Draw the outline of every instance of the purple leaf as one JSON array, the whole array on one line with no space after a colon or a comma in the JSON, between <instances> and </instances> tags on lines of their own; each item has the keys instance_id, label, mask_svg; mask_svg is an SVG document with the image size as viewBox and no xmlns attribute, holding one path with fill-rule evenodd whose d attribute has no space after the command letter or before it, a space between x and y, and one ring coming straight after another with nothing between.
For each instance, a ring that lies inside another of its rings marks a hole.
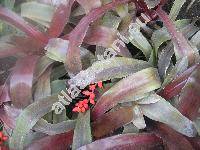
<instances>
[{"instance_id":1,"label":"purple leaf","mask_svg":"<svg viewBox=\"0 0 200 150\"><path fill-rule=\"evenodd\" d=\"M57 7L55 12L53 16L53 18L51 22L50 27L48 31L48 33L50 37L55 37L53 38L60 36L60 35L62 32L67 22L68 22L71 11L72 5L73 5L75 0L68 0L70 1L65 1L61 2L59 6Z\"/></svg>"},{"instance_id":2,"label":"purple leaf","mask_svg":"<svg viewBox=\"0 0 200 150\"><path fill-rule=\"evenodd\" d=\"M77 1L84 9L86 13L87 13L91 12L89 11L93 9L101 6L101 0L94 0L96 1L92 0L77 0Z\"/></svg>"},{"instance_id":3,"label":"purple leaf","mask_svg":"<svg viewBox=\"0 0 200 150\"><path fill-rule=\"evenodd\" d=\"M38 56L28 56L26 57L21 59L16 62L16 65L13 70L10 79L10 94L12 101L13 105L18 108L23 108L32 103L32 89L33 75L37 60L38 60Z\"/></svg>"},{"instance_id":4,"label":"purple leaf","mask_svg":"<svg viewBox=\"0 0 200 150\"><path fill-rule=\"evenodd\" d=\"M0 19L9 23L12 25L13 25L18 28L24 32L29 36L33 38L39 42L42 43L47 43L48 39L48 37L43 33L38 30L30 25L22 18L10 10L6 8L3 8L1 5L0 7Z\"/></svg>"},{"instance_id":5,"label":"purple leaf","mask_svg":"<svg viewBox=\"0 0 200 150\"><path fill-rule=\"evenodd\" d=\"M200 107L200 66L197 66L197 67L188 79L187 82L181 92L179 99L179 104L178 108L181 113L185 116L189 118L191 120L195 120L198 116L199 112L198 111Z\"/></svg>"},{"instance_id":6,"label":"purple leaf","mask_svg":"<svg viewBox=\"0 0 200 150\"><path fill-rule=\"evenodd\" d=\"M93 135L95 138L99 138L113 132L115 130L132 121L133 117L133 108L131 107L125 107L118 109L119 110L109 112L103 115L96 120L92 125L93 131L92 130Z\"/></svg>"},{"instance_id":7,"label":"purple leaf","mask_svg":"<svg viewBox=\"0 0 200 150\"><path fill-rule=\"evenodd\" d=\"M73 131L69 131L69 132L61 134L51 136L47 136L41 139L35 141L29 145L26 149L27 150L37 150L35 149L40 150L50 149L57 150L64 150L69 149L73 139Z\"/></svg>"},{"instance_id":8,"label":"purple leaf","mask_svg":"<svg viewBox=\"0 0 200 150\"><path fill-rule=\"evenodd\" d=\"M147 150L160 149L162 145L162 140L154 135L155 134L122 134L124 135L120 135L109 137L104 139L98 140L90 144L84 146L78 149L79 150L96 149L94 150L111 149L116 149L120 150L127 149L140 149Z\"/></svg>"},{"instance_id":9,"label":"purple leaf","mask_svg":"<svg viewBox=\"0 0 200 150\"><path fill-rule=\"evenodd\" d=\"M87 14L89 15L87 15L81 19L79 23L71 33L70 32L69 39L69 48L67 54L66 62L66 66L70 73L75 74L82 70L81 60L80 55L80 49L79 47L82 43L87 31L89 26L91 22L93 22L99 18L107 11L116 7L117 5L126 3L130 1L131 0L117 0L115 1L98 8L94 9Z\"/></svg>"},{"instance_id":10,"label":"purple leaf","mask_svg":"<svg viewBox=\"0 0 200 150\"><path fill-rule=\"evenodd\" d=\"M0 107L3 103L11 101L9 93L8 94L9 90L8 92L8 87L6 83L4 85L0 86Z\"/></svg>"},{"instance_id":11,"label":"purple leaf","mask_svg":"<svg viewBox=\"0 0 200 150\"><path fill-rule=\"evenodd\" d=\"M191 65L195 62L196 56L194 49L190 46L188 42L181 32L177 31L176 27L170 19L168 15L163 11L161 7L158 7L158 9L156 11L166 27L170 34L172 39L172 41L175 47L175 52L177 59L178 60L186 56L187 56L190 64Z\"/></svg>"},{"instance_id":12,"label":"purple leaf","mask_svg":"<svg viewBox=\"0 0 200 150\"><path fill-rule=\"evenodd\" d=\"M133 97L139 95L150 92L160 87L160 80L158 76L157 70L153 68L148 68L140 71L129 76L128 77L121 80L112 87L100 97L98 101L93 110L92 116L94 120L98 118L98 117L102 115L107 111L115 106L120 102L122 102L128 100L133 99Z\"/></svg>"},{"instance_id":13,"label":"purple leaf","mask_svg":"<svg viewBox=\"0 0 200 150\"><path fill-rule=\"evenodd\" d=\"M200 65L195 65L191 67L184 72L176 78L170 83L164 87L164 88L161 92L157 93L162 96L164 98L168 100L179 94L186 83L188 78L196 68L196 67Z\"/></svg>"},{"instance_id":14,"label":"purple leaf","mask_svg":"<svg viewBox=\"0 0 200 150\"><path fill-rule=\"evenodd\" d=\"M164 150L165 149L176 150L193 150L192 146L188 140L181 134L172 129L166 125L161 123L157 123L157 124L154 129L155 134L161 138L163 139L163 143L165 146Z\"/></svg>"},{"instance_id":15,"label":"purple leaf","mask_svg":"<svg viewBox=\"0 0 200 150\"><path fill-rule=\"evenodd\" d=\"M89 29L87 33L85 39L84 37L84 42L89 44L92 45L96 45L100 46L107 47L111 46L114 41L117 37L116 30L114 30L114 29L103 26L99 26L90 28Z\"/></svg>"}]
</instances>

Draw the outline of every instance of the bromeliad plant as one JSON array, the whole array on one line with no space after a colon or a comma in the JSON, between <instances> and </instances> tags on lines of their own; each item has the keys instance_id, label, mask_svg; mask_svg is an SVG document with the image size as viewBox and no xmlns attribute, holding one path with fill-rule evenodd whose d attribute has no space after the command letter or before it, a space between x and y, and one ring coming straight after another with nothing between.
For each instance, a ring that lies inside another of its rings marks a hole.
<instances>
[{"instance_id":1,"label":"bromeliad plant","mask_svg":"<svg viewBox=\"0 0 200 150\"><path fill-rule=\"evenodd\" d=\"M9 60L16 65L10 65L6 72L11 72L6 80L1 79L0 94L0 118L4 124L3 129L9 138L9 148L18 150L29 149L108 149L200 149L198 133L200 132L199 115L198 111L200 106L200 68L199 64L200 32L193 19L176 20L179 12L185 1L175 0L169 15L162 9L167 0L59 0L37 0L19 2L12 0L8 0L0 8L1 29L0 59L5 61ZM62 114L57 115L52 110L53 104L58 101L58 94L70 85L81 87L88 85L71 103ZM116 49L112 45L117 38L127 43L126 47L120 46L116 57L98 61L96 56L105 54L106 48ZM130 33L129 27L131 23L133 28Z\"/></svg>"}]
</instances>

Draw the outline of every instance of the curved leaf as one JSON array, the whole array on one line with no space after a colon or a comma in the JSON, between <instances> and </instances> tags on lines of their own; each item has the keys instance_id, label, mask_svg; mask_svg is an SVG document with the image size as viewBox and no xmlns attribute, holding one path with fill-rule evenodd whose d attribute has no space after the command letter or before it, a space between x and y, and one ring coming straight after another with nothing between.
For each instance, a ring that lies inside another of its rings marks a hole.
<instances>
[{"instance_id":1,"label":"curved leaf","mask_svg":"<svg viewBox=\"0 0 200 150\"><path fill-rule=\"evenodd\" d=\"M163 145L164 143L165 147L164 149L171 149L176 150L174 149L179 150L177 149L184 150L193 150L193 144L192 146L190 142L189 142L185 136L177 132L168 126L164 124L160 123L156 123L155 128L154 126L154 130L153 132L163 140Z\"/></svg>"},{"instance_id":2,"label":"curved leaf","mask_svg":"<svg viewBox=\"0 0 200 150\"><path fill-rule=\"evenodd\" d=\"M162 140L154 135L155 134L122 134L124 135L120 135L109 137L104 139L98 140L90 144L84 146L78 149L79 150L96 149L94 150L111 149L117 149L121 150L126 149L150 149L148 150L159 149L162 145Z\"/></svg>"},{"instance_id":3,"label":"curved leaf","mask_svg":"<svg viewBox=\"0 0 200 150\"><path fill-rule=\"evenodd\" d=\"M48 136L41 139L35 141L25 148L28 150L37 150L35 149L40 150L48 149L59 150L64 150L69 149L72 142L73 136L73 131L71 131L66 133L50 136Z\"/></svg>"},{"instance_id":4,"label":"curved leaf","mask_svg":"<svg viewBox=\"0 0 200 150\"><path fill-rule=\"evenodd\" d=\"M147 59L149 59L150 55L152 51L152 48L150 44L146 38L140 31L140 26L135 23L130 27L129 32L130 32L129 39L132 44L141 50Z\"/></svg>"},{"instance_id":5,"label":"curved leaf","mask_svg":"<svg viewBox=\"0 0 200 150\"><path fill-rule=\"evenodd\" d=\"M73 142L72 146L72 150L75 150L84 145L88 144L92 142L92 137L90 123L90 110L88 110L85 114L79 113L79 114L76 124L74 131Z\"/></svg>"},{"instance_id":6,"label":"curved leaf","mask_svg":"<svg viewBox=\"0 0 200 150\"><path fill-rule=\"evenodd\" d=\"M74 120L69 120L65 121L55 124L48 123L48 122L42 119L40 120L39 120L35 126L33 128L35 131L44 133L48 135L54 135L68 132L76 127L75 126L76 121Z\"/></svg>"},{"instance_id":7,"label":"curved leaf","mask_svg":"<svg viewBox=\"0 0 200 150\"><path fill-rule=\"evenodd\" d=\"M12 100L13 105L18 108L23 108L32 103L32 92L33 78L34 70L36 66L36 63L38 59L38 56L28 56L26 57L21 59L17 61L10 78L10 96Z\"/></svg>"},{"instance_id":8,"label":"curved leaf","mask_svg":"<svg viewBox=\"0 0 200 150\"><path fill-rule=\"evenodd\" d=\"M95 45L100 46L107 47L111 46L114 41L116 38L117 37L116 30L114 30L114 29L103 26L99 26L95 27L89 28L87 33L84 39L84 42L89 44L91 45Z\"/></svg>"},{"instance_id":9,"label":"curved leaf","mask_svg":"<svg viewBox=\"0 0 200 150\"><path fill-rule=\"evenodd\" d=\"M53 17L51 21L50 27L48 31L49 36L52 37L56 37L60 36L60 35L63 31L64 28L66 24L69 20L70 15L72 6L74 4L75 0L61 0L55 11L55 12L52 17Z\"/></svg>"},{"instance_id":10,"label":"curved leaf","mask_svg":"<svg viewBox=\"0 0 200 150\"><path fill-rule=\"evenodd\" d=\"M43 33L37 30L33 27L28 24L24 19L18 16L18 15L6 8L3 8L1 5L0 8L0 19L1 19L15 26L24 32L29 36L33 38L40 43L42 42L43 43L47 43L48 39L48 37Z\"/></svg>"},{"instance_id":11,"label":"curved leaf","mask_svg":"<svg viewBox=\"0 0 200 150\"><path fill-rule=\"evenodd\" d=\"M176 108L175 108L168 102L164 99L159 96L155 96L155 99L159 99L159 101L153 104L144 105L140 105L141 108L144 115L148 117L153 120L161 122L168 125L169 126L175 130L187 136L192 137L196 136L197 132L192 121L191 121L180 113Z\"/></svg>"},{"instance_id":12,"label":"curved leaf","mask_svg":"<svg viewBox=\"0 0 200 150\"><path fill-rule=\"evenodd\" d=\"M148 7L149 8L153 8L157 6L161 1L162 0L144 0Z\"/></svg>"},{"instance_id":13,"label":"curved leaf","mask_svg":"<svg viewBox=\"0 0 200 150\"><path fill-rule=\"evenodd\" d=\"M0 86L0 107L3 103L7 102L11 101L11 100L10 96L8 92L9 92L8 89L8 87L6 83L4 85Z\"/></svg>"},{"instance_id":14,"label":"curved leaf","mask_svg":"<svg viewBox=\"0 0 200 150\"><path fill-rule=\"evenodd\" d=\"M24 17L28 18L41 24L47 26L45 27L49 27L50 22L52 18L54 11L54 7L53 7L49 5L40 3L33 1L29 2L23 3L21 5L21 16ZM36 8L38 9L35 9Z\"/></svg>"},{"instance_id":15,"label":"curved leaf","mask_svg":"<svg viewBox=\"0 0 200 150\"><path fill-rule=\"evenodd\" d=\"M93 111L93 119L96 119L104 113L115 106L120 102L122 102L126 100L127 99L133 99L133 97L139 95L150 92L160 87L161 85L160 80L158 76L157 70L153 68L147 68L131 75L126 78L121 80L117 83L101 96L94 108Z\"/></svg>"},{"instance_id":16,"label":"curved leaf","mask_svg":"<svg viewBox=\"0 0 200 150\"><path fill-rule=\"evenodd\" d=\"M23 149L25 145L24 146L25 139L27 135L32 128L37 122L38 120L46 114L51 111L53 104L58 101L57 99L57 95L54 95L35 102L36 103L33 103L24 109L20 115L17 119L16 126L16 128L14 129L12 137L10 139L10 148L17 149Z\"/></svg>"},{"instance_id":17,"label":"curved leaf","mask_svg":"<svg viewBox=\"0 0 200 150\"><path fill-rule=\"evenodd\" d=\"M197 55L196 52L191 46L181 32L178 32L175 26L168 16L162 9L163 8L158 7L158 9L156 10L159 16L162 20L168 31L171 36L172 40L173 43L175 48L175 52L177 59L178 60L182 58L187 56L189 61L190 66L191 65L195 63Z\"/></svg>"},{"instance_id":18,"label":"curved leaf","mask_svg":"<svg viewBox=\"0 0 200 150\"><path fill-rule=\"evenodd\" d=\"M181 92L179 99L179 104L178 109L181 113L187 117L192 120L195 120L199 113L198 111L200 107L200 73L200 66L198 65L197 67L188 79L186 84Z\"/></svg>"},{"instance_id":19,"label":"curved leaf","mask_svg":"<svg viewBox=\"0 0 200 150\"><path fill-rule=\"evenodd\" d=\"M81 19L79 23L71 33L70 32L69 39L69 49L67 55L66 61L65 63L67 68L71 74L76 74L80 71L82 70L82 66L80 56L80 51L79 47L82 43L87 31L89 27L90 23L96 20L102 16L105 12L116 7L117 5L129 2L131 0L117 0L110 3L98 8L96 8L89 12L86 16Z\"/></svg>"},{"instance_id":20,"label":"curved leaf","mask_svg":"<svg viewBox=\"0 0 200 150\"><path fill-rule=\"evenodd\" d=\"M186 1L187 0L175 0L173 3L173 5L170 12L169 16L173 22L174 21L175 21L182 7Z\"/></svg>"},{"instance_id":21,"label":"curved leaf","mask_svg":"<svg viewBox=\"0 0 200 150\"><path fill-rule=\"evenodd\" d=\"M63 40L59 38L54 38L50 39L46 47L45 46L45 50L48 52L46 52L46 56L56 61L63 62L65 61L66 54L68 49L68 44L70 43L66 40Z\"/></svg>"},{"instance_id":22,"label":"curved leaf","mask_svg":"<svg viewBox=\"0 0 200 150\"><path fill-rule=\"evenodd\" d=\"M186 83L189 77L196 68L196 67L200 65L195 65L191 67L177 77L172 82L165 86L163 90L160 93L159 91L159 95L160 95L166 99L168 99L166 100L170 99L175 96L179 94Z\"/></svg>"},{"instance_id":23,"label":"curved leaf","mask_svg":"<svg viewBox=\"0 0 200 150\"><path fill-rule=\"evenodd\" d=\"M84 87L90 84L91 83L100 81L104 81L116 78L120 78L124 77L141 70L151 66L147 63L147 62L130 58L118 57L114 57L116 58L113 58L105 60L95 62L91 67L84 71L82 71L70 80L69 79L69 84L73 84L77 86Z\"/></svg>"},{"instance_id":24,"label":"curved leaf","mask_svg":"<svg viewBox=\"0 0 200 150\"><path fill-rule=\"evenodd\" d=\"M14 129L16 125L16 119L19 115L21 112L21 110L19 109L17 109L13 107L8 105L4 105L0 110L0 118L6 125L7 126L11 129Z\"/></svg>"},{"instance_id":25,"label":"curved leaf","mask_svg":"<svg viewBox=\"0 0 200 150\"><path fill-rule=\"evenodd\" d=\"M105 114L100 117L94 122L93 122L92 127L93 131L92 129L93 136L96 138L99 138L109 134L110 133L126 124L131 122L134 117L133 112L133 108L131 107L122 107L122 108L112 111L109 112Z\"/></svg>"},{"instance_id":26,"label":"curved leaf","mask_svg":"<svg viewBox=\"0 0 200 150\"><path fill-rule=\"evenodd\" d=\"M77 1L84 9L86 13L87 13L91 12L89 11L93 9L101 6L101 0L94 0L96 1L90 0L77 0Z\"/></svg>"}]
</instances>

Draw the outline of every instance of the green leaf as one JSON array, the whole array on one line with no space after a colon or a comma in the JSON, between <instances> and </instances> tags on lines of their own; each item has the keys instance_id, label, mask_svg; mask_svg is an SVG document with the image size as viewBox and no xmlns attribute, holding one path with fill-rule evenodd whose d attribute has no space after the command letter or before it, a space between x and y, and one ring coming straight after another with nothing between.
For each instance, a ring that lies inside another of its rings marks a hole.
<instances>
[{"instance_id":1,"label":"green leaf","mask_svg":"<svg viewBox=\"0 0 200 150\"><path fill-rule=\"evenodd\" d=\"M21 7L21 16L24 17L28 18L47 27L51 26L50 25L50 21L51 22L54 11L54 7L50 5L45 4L32 1L33 2L27 2L22 4Z\"/></svg>"},{"instance_id":2,"label":"green leaf","mask_svg":"<svg viewBox=\"0 0 200 150\"><path fill-rule=\"evenodd\" d=\"M175 0L171 9L169 16L170 16L171 20L175 21L183 5L186 1L187 0Z\"/></svg>"},{"instance_id":3,"label":"green leaf","mask_svg":"<svg viewBox=\"0 0 200 150\"><path fill-rule=\"evenodd\" d=\"M52 65L55 61L45 56L41 57L40 57L37 63L37 66L36 67L34 76L35 76L34 80L36 80L33 82L36 82L41 75L45 72L48 67Z\"/></svg>"},{"instance_id":4,"label":"green leaf","mask_svg":"<svg viewBox=\"0 0 200 150\"><path fill-rule=\"evenodd\" d=\"M197 132L194 126L193 122L184 116L175 108L168 102L164 99L161 97L157 95L155 95L155 99L159 99L159 101L157 103L145 105L140 105L141 108L144 115L148 117L153 120L161 122L168 125L169 126L175 130L189 137L192 137L196 136Z\"/></svg>"},{"instance_id":5,"label":"green leaf","mask_svg":"<svg viewBox=\"0 0 200 150\"><path fill-rule=\"evenodd\" d=\"M51 88L52 94L56 94L62 91L62 90L66 90L66 81L64 80L54 80L56 81L52 81L51 84Z\"/></svg>"},{"instance_id":6,"label":"green leaf","mask_svg":"<svg viewBox=\"0 0 200 150\"><path fill-rule=\"evenodd\" d=\"M118 30L117 29L121 21L121 18L116 16L115 16L113 12L109 12L105 13L105 14L102 19L102 26L104 26Z\"/></svg>"},{"instance_id":7,"label":"green leaf","mask_svg":"<svg viewBox=\"0 0 200 150\"><path fill-rule=\"evenodd\" d=\"M37 81L36 87L34 95L34 99L36 100L44 98L48 96L51 96L50 80L50 76L52 69L52 67L49 67L40 77Z\"/></svg>"},{"instance_id":8,"label":"green leaf","mask_svg":"<svg viewBox=\"0 0 200 150\"><path fill-rule=\"evenodd\" d=\"M162 0L144 0L148 7L149 8L153 8L157 6L160 2Z\"/></svg>"},{"instance_id":9,"label":"green leaf","mask_svg":"<svg viewBox=\"0 0 200 150\"><path fill-rule=\"evenodd\" d=\"M52 94L61 94L59 93L63 90L64 92L66 89L66 81L64 80L55 80L51 82L51 88ZM53 113L53 121L54 125L55 123L59 123L67 120L68 119L66 115L66 111L64 111L60 114L57 114Z\"/></svg>"},{"instance_id":10,"label":"green leaf","mask_svg":"<svg viewBox=\"0 0 200 150\"><path fill-rule=\"evenodd\" d=\"M121 80L113 86L99 98L99 99L93 110L93 118L97 118L107 111L115 106L119 103L130 101L135 101L135 97L138 97L138 95L141 95L152 91L156 89L160 88L161 85L159 77L156 69L154 68L148 68L140 71L129 76L128 77Z\"/></svg>"},{"instance_id":11,"label":"green leaf","mask_svg":"<svg viewBox=\"0 0 200 150\"><path fill-rule=\"evenodd\" d=\"M52 38L54 39L50 39L46 47L45 46L45 50L48 52L46 52L46 56L56 61L63 62L65 61L68 48L69 41L58 38Z\"/></svg>"},{"instance_id":12,"label":"green leaf","mask_svg":"<svg viewBox=\"0 0 200 150\"><path fill-rule=\"evenodd\" d=\"M74 132L72 148L72 150L75 150L82 146L83 146L92 142L92 138L90 122L90 110L89 110L85 113L79 113L77 121Z\"/></svg>"},{"instance_id":13,"label":"green leaf","mask_svg":"<svg viewBox=\"0 0 200 150\"><path fill-rule=\"evenodd\" d=\"M148 60L150 56L150 55L152 51L152 48L150 44L146 38L147 37L144 37L142 33L140 31L140 27L135 23L133 23L131 27L129 29L130 34L129 39L132 44L141 50Z\"/></svg>"},{"instance_id":14,"label":"green leaf","mask_svg":"<svg viewBox=\"0 0 200 150\"><path fill-rule=\"evenodd\" d=\"M156 54L157 57L158 50L161 45L165 42L171 39L171 38L166 28L167 27L164 27L160 29L155 31L156 32L153 32L151 39L153 43ZM190 20L188 19L183 19L181 20L177 20L175 23L177 28L181 30L183 28L190 24Z\"/></svg>"},{"instance_id":15,"label":"green leaf","mask_svg":"<svg viewBox=\"0 0 200 150\"><path fill-rule=\"evenodd\" d=\"M10 139L10 144L9 144L11 149L15 149L22 150L24 147L26 137L29 132L41 117L42 117L46 114L51 111L52 107L53 104L58 101L57 96L58 95L54 95L35 102L30 105L24 109L20 115L17 119L16 123L16 127L14 130L12 135Z\"/></svg>"},{"instance_id":16,"label":"green leaf","mask_svg":"<svg viewBox=\"0 0 200 150\"><path fill-rule=\"evenodd\" d=\"M54 135L58 134L65 133L75 128L76 120L69 120L65 121L55 124L48 123L48 122L42 119L40 120L39 120L35 126L33 128L35 131L47 134L48 135Z\"/></svg>"},{"instance_id":17,"label":"green leaf","mask_svg":"<svg viewBox=\"0 0 200 150\"><path fill-rule=\"evenodd\" d=\"M4 0L4 3L5 7L10 8L8 9L13 9L15 2L15 0Z\"/></svg>"},{"instance_id":18,"label":"green leaf","mask_svg":"<svg viewBox=\"0 0 200 150\"><path fill-rule=\"evenodd\" d=\"M143 115L142 111L140 107L141 106L135 105L133 108L133 117L134 115L132 122L138 129L143 129L147 126L146 125Z\"/></svg>"},{"instance_id":19,"label":"green leaf","mask_svg":"<svg viewBox=\"0 0 200 150\"><path fill-rule=\"evenodd\" d=\"M173 70L170 70L165 78L163 84L162 82L162 87L163 87L168 84L179 75L187 69L188 65L188 59L189 58L185 57L183 58L176 63L176 65L171 69Z\"/></svg>"},{"instance_id":20,"label":"green leaf","mask_svg":"<svg viewBox=\"0 0 200 150\"><path fill-rule=\"evenodd\" d=\"M192 44L198 48L199 51L200 49L200 31L199 31L192 37L191 42Z\"/></svg>"},{"instance_id":21,"label":"green leaf","mask_svg":"<svg viewBox=\"0 0 200 150\"><path fill-rule=\"evenodd\" d=\"M136 101L138 105L145 104L152 104L157 103L160 99L160 97L156 97L158 96L154 93L155 94L149 93L149 96L147 96L144 98L140 100Z\"/></svg>"},{"instance_id":22,"label":"green leaf","mask_svg":"<svg viewBox=\"0 0 200 150\"><path fill-rule=\"evenodd\" d=\"M113 58L95 62L93 65L86 70L82 71L70 80L69 83L78 86L83 87L95 82L102 81L104 81L116 78L120 78L124 77L141 70L151 66L147 62L140 60L122 57L117 57Z\"/></svg>"}]
</instances>

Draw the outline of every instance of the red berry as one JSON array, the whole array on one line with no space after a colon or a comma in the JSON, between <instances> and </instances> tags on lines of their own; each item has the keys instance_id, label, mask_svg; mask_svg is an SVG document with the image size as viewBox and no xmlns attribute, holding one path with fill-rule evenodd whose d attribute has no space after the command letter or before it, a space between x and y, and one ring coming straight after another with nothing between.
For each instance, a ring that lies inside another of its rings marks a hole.
<instances>
[{"instance_id":1,"label":"red berry","mask_svg":"<svg viewBox=\"0 0 200 150\"><path fill-rule=\"evenodd\" d=\"M95 103L94 99L90 99L90 103L94 105Z\"/></svg>"},{"instance_id":2,"label":"red berry","mask_svg":"<svg viewBox=\"0 0 200 150\"><path fill-rule=\"evenodd\" d=\"M2 140L5 141L9 140L8 139L8 137L7 136L3 136Z\"/></svg>"},{"instance_id":3,"label":"red berry","mask_svg":"<svg viewBox=\"0 0 200 150\"><path fill-rule=\"evenodd\" d=\"M93 93L94 89L95 91L96 85L90 85L89 88Z\"/></svg>"},{"instance_id":4,"label":"red berry","mask_svg":"<svg viewBox=\"0 0 200 150\"><path fill-rule=\"evenodd\" d=\"M88 96L92 93L88 91L87 91L83 91L82 93L87 96Z\"/></svg>"},{"instance_id":5,"label":"red berry","mask_svg":"<svg viewBox=\"0 0 200 150\"><path fill-rule=\"evenodd\" d=\"M84 108L87 109L88 109L88 104L84 104Z\"/></svg>"},{"instance_id":6,"label":"red berry","mask_svg":"<svg viewBox=\"0 0 200 150\"><path fill-rule=\"evenodd\" d=\"M84 104L87 104L88 102L87 98L86 100L85 98L83 101Z\"/></svg>"},{"instance_id":7,"label":"red berry","mask_svg":"<svg viewBox=\"0 0 200 150\"><path fill-rule=\"evenodd\" d=\"M93 93L90 94L90 99L94 99L95 98L95 94Z\"/></svg>"},{"instance_id":8,"label":"red berry","mask_svg":"<svg viewBox=\"0 0 200 150\"><path fill-rule=\"evenodd\" d=\"M81 112L85 112L86 110L83 106L81 109Z\"/></svg>"},{"instance_id":9,"label":"red berry","mask_svg":"<svg viewBox=\"0 0 200 150\"><path fill-rule=\"evenodd\" d=\"M81 108L78 107L78 112L81 112Z\"/></svg>"},{"instance_id":10,"label":"red berry","mask_svg":"<svg viewBox=\"0 0 200 150\"><path fill-rule=\"evenodd\" d=\"M99 88L103 88L103 86L102 81L100 81L97 83Z\"/></svg>"},{"instance_id":11,"label":"red berry","mask_svg":"<svg viewBox=\"0 0 200 150\"><path fill-rule=\"evenodd\" d=\"M75 109L74 107L72 111L74 112L78 112L78 107L75 107Z\"/></svg>"}]
</instances>

